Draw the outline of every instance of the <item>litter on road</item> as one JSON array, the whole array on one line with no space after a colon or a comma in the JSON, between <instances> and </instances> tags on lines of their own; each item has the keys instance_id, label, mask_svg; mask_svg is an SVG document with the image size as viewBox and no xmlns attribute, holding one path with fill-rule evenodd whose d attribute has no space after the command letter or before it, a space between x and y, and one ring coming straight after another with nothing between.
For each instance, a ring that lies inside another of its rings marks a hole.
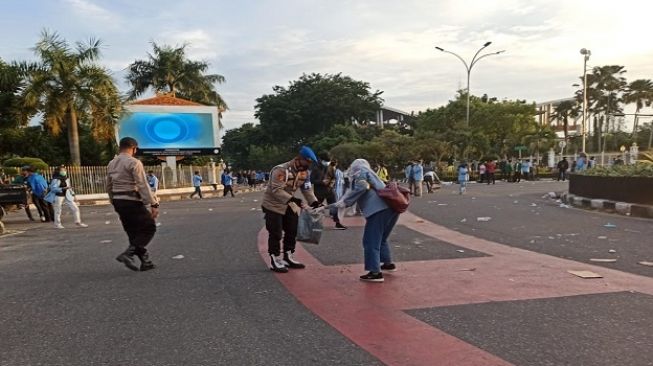
<instances>
[{"instance_id":1,"label":"litter on road","mask_svg":"<svg viewBox=\"0 0 653 366\"><path fill-rule=\"evenodd\" d=\"M455 250L460 253L464 253L465 251L460 249L459 250Z\"/></svg>"},{"instance_id":2,"label":"litter on road","mask_svg":"<svg viewBox=\"0 0 653 366\"><path fill-rule=\"evenodd\" d=\"M591 271L583 270L568 270L567 272L573 275L586 279L599 278L604 278L601 275Z\"/></svg>"},{"instance_id":3,"label":"litter on road","mask_svg":"<svg viewBox=\"0 0 653 366\"><path fill-rule=\"evenodd\" d=\"M111 221L105 221L106 226L107 225L111 224Z\"/></svg>"},{"instance_id":4,"label":"litter on road","mask_svg":"<svg viewBox=\"0 0 653 366\"><path fill-rule=\"evenodd\" d=\"M491 220L491 217L477 217L477 221L480 222L487 222Z\"/></svg>"},{"instance_id":5,"label":"litter on road","mask_svg":"<svg viewBox=\"0 0 653 366\"><path fill-rule=\"evenodd\" d=\"M158 222L156 224L157 227L161 226L161 224L162 223Z\"/></svg>"},{"instance_id":6,"label":"litter on road","mask_svg":"<svg viewBox=\"0 0 653 366\"><path fill-rule=\"evenodd\" d=\"M183 259L184 257L184 256L180 254L180 255L173 256L172 259Z\"/></svg>"},{"instance_id":7,"label":"litter on road","mask_svg":"<svg viewBox=\"0 0 653 366\"><path fill-rule=\"evenodd\" d=\"M641 265L653 267L653 262L647 261L641 261L637 263Z\"/></svg>"},{"instance_id":8,"label":"litter on road","mask_svg":"<svg viewBox=\"0 0 653 366\"><path fill-rule=\"evenodd\" d=\"M616 253L616 250L612 249L611 249L607 252L612 253Z\"/></svg>"},{"instance_id":9,"label":"litter on road","mask_svg":"<svg viewBox=\"0 0 653 366\"><path fill-rule=\"evenodd\" d=\"M591 258L590 260L591 262L608 263L613 263L617 261L617 259L609 258Z\"/></svg>"},{"instance_id":10,"label":"litter on road","mask_svg":"<svg viewBox=\"0 0 653 366\"><path fill-rule=\"evenodd\" d=\"M607 236L598 236L597 239L604 240L608 239L607 238Z\"/></svg>"},{"instance_id":11,"label":"litter on road","mask_svg":"<svg viewBox=\"0 0 653 366\"><path fill-rule=\"evenodd\" d=\"M209 208L208 211L213 211L213 208Z\"/></svg>"},{"instance_id":12,"label":"litter on road","mask_svg":"<svg viewBox=\"0 0 653 366\"><path fill-rule=\"evenodd\" d=\"M607 224L603 225L604 227L609 228L614 228L618 227L614 224L610 223L605 223Z\"/></svg>"},{"instance_id":13,"label":"litter on road","mask_svg":"<svg viewBox=\"0 0 653 366\"><path fill-rule=\"evenodd\" d=\"M459 221L462 223L463 223L467 221L467 220L468 219L464 218Z\"/></svg>"},{"instance_id":14,"label":"litter on road","mask_svg":"<svg viewBox=\"0 0 653 366\"><path fill-rule=\"evenodd\" d=\"M104 244L111 243L112 243L112 240L101 240L100 243Z\"/></svg>"}]
</instances>

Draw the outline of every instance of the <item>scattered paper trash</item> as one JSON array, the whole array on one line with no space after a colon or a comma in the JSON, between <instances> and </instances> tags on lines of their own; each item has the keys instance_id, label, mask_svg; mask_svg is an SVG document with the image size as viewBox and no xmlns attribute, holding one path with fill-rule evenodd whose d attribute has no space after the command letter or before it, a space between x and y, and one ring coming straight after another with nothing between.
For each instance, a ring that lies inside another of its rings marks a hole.
<instances>
[{"instance_id":1,"label":"scattered paper trash","mask_svg":"<svg viewBox=\"0 0 653 366\"><path fill-rule=\"evenodd\" d=\"M552 236L549 236L548 239L553 240L556 238Z\"/></svg>"},{"instance_id":2,"label":"scattered paper trash","mask_svg":"<svg viewBox=\"0 0 653 366\"><path fill-rule=\"evenodd\" d=\"M251 208L250 211L256 211L256 208Z\"/></svg>"},{"instance_id":3,"label":"scattered paper trash","mask_svg":"<svg viewBox=\"0 0 653 366\"><path fill-rule=\"evenodd\" d=\"M462 223L463 223L467 221L467 220L468 219L464 218L459 221Z\"/></svg>"},{"instance_id":4,"label":"scattered paper trash","mask_svg":"<svg viewBox=\"0 0 653 366\"><path fill-rule=\"evenodd\" d=\"M209 208L208 211L213 211L213 208Z\"/></svg>"},{"instance_id":5,"label":"scattered paper trash","mask_svg":"<svg viewBox=\"0 0 653 366\"><path fill-rule=\"evenodd\" d=\"M471 272L476 271L476 268L464 268L457 271L467 271Z\"/></svg>"},{"instance_id":6,"label":"scattered paper trash","mask_svg":"<svg viewBox=\"0 0 653 366\"><path fill-rule=\"evenodd\" d=\"M531 245L532 244L535 243L535 240L530 240Z\"/></svg>"},{"instance_id":7,"label":"scattered paper trash","mask_svg":"<svg viewBox=\"0 0 653 366\"><path fill-rule=\"evenodd\" d=\"M105 244L112 243L112 240L101 240L100 243Z\"/></svg>"},{"instance_id":8,"label":"scattered paper trash","mask_svg":"<svg viewBox=\"0 0 653 366\"><path fill-rule=\"evenodd\" d=\"M607 223L604 225L603 226L607 228L614 228L618 227L614 224L607 222L609 223Z\"/></svg>"},{"instance_id":9,"label":"scattered paper trash","mask_svg":"<svg viewBox=\"0 0 653 366\"><path fill-rule=\"evenodd\" d=\"M535 203L531 203L530 205L531 207L535 207L538 205Z\"/></svg>"},{"instance_id":10,"label":"scattered paper trash","mask_svg":"<svg viewBox=\"0 0 653 366\"><path fill-rule=\"evenodd\" d=\"M607 238L607 236L598 236L597 239L604 240L608 239Z\"/></svg>"},{"instance_id":11,"label":"scattered paper trash","mask_svg":"<svg viewBox=\"0 0 653 366\"><path fill-rule=\"evenodd\" d=\"M491 217L477 217L477 221L480 222L487 222L491 220Z\"/></svg>"},{"instance_id":12,"label":"scattered paper trash","mask_svg":"<svg viewBox=\"0 0 653 366\"><path fill-rule=\"evenodd\" d=\"M465 251L461 249L457 250L456 251L460 253L464 253Z\"/></svg>"},{"instance_id":13,"label":"scattered paper trash","mask_svg":"<svg viewBox=\"0 0 653 366\"><path fill-rule=\"evenodd\" d=\"M167 211L164 211L163 214L166 215L167 215Z\"/></svg>"},{"instance_id":14,"label":"scattered paper trash","mask_svg":"<svg viewBox=\"0 0 653 366\"><path fill-rule=\"evenodd\" d=\"M561 203L559 207L562 208L570 208L570 206L566 204L562 203Z\"/></svg>"},{"instance_id":15,"label":"scattered paper trash","mask_svg":"<svg viewBox=\"0 0 653 366\"><path fill-rule=\"evenodd\" d=\"M184 257L183 255L179 254L180 255L173 256L172 259L183 259Z\"/></svg>"},{"instance_id":16,"label":"scattered paper trash","mask_svg":"<svg viewBox=\"0 0 653 366\"><path fill-rule=\"evenodd\" d=\"M161 225L160 221L159 223L158 221L156 224L156 227L160 227Z\"/></svg>"},{"instance_id":17,"label":"scattered paper trash","mask_svg":"<svg viewBox=\"0 0 653 366\"><path fill-rule=\"evenodd\" d=\"M423 223L426 222L422 219L418 219L414 222L419 223Z\"/></svg>"},{"instance_id":18,"label":"scattered paper trash","mask_svg":"<svg viewBox=\"0 0 653 366\"><path fill-rule=\"evenodd\" d=\"M616 253L617 251L613 249L608 250L609 253Z\"/></svg>"},{"instance_id":19,"label":"scattered paper trash","mask_svg":"<svg viewBox=\"0 0 653 366\"><path fill-rule=\"evenodd\" d=\"M641 261L637 263L641 265L653 267L653 262L649 261Z\"/></svg>"},{"instance_id":20,"label":"scattered paper trash","mask_svg":"<svg viewBox=\"0 0 653 366\"><path fill-rule=\"evenodd\" d=\"M590 260L591 262L608 263L613 263L617 261L617 259L611 258L591 258Z\"/></svg>"},{"instance_id":21,"label":"scattered paper trash","mask_svg":"<svg viewBox=\"0 0 653 366\"><path fill-rule=\"evenodd\" d=\"M604 277L594 272L585 270L568 270L567 272L571 274L585 279L602 278Z\"/></svg>"},{"instance_id":22,"label":"scattered paper trash","mask_svg":"<svg viewBox=\"0 0 653 366\"><path fill-rule=\"evenodd\" d=\"M470 199L475 200L476 200L476 197L473 197Z\"/></svg>"},{"instance_id":23,"label":"scattered paper trash","mask_svg":"<svg viewBox=\"0 0 653 366\"><path fill-rule=\"evenodd\" d=\"M258 200L256 199L254 199L253 202L258 202Z\"/></svg>"},{"instance_id":24,"label":"scattered paper trash","mask_svg":"<svg viewBox=\"0 0 653 366\"><path fill-rule=\"evenodd\" d=\"M558 195L554 192L549 192L548 195L550 198L556 198L557 196Z\"/></svg>"},{"instance_id":25,"label":"scattered paper trash","mask_svg":"<svg viewBox=\"0 0 653 366\"><path fill-rule=\"evenodd\" d=\"M110 225L111 223L111 221L105 221L106 226L107 225Z\"/></svg>"},{"instance_id":26,"label":"scattered paper trash","mask_svg":"<svg viewBox=\"0 0 653 366\"><path fill-rule=\"evenodd\" d=\"M519 202L520 201L516 200L512 202L515 204L518 204Z\"/></svg>"},{"instance_id":27,"label":"scattered paper trash","mask_svg":"<svg viewBox=\"0 0 653 366\"><path fill-rule=\"evenodd\" d=\"M448 206L448 204L444 203L439 203L438 206Z\"/></svg>"}]
</instances>

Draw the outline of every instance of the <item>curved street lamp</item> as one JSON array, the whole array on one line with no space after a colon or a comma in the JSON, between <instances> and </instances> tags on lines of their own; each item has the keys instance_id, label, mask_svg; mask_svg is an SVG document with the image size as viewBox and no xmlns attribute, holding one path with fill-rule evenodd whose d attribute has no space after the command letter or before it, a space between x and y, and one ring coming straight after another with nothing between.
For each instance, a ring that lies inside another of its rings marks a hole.
<instances>
[{"instance_id":1,"label":"curved street lamp","mask_svg":"<svg viewBox=\"0 0 653 366\"><path fill-rule=\"evenodd\" d=\"M469 64L459 55L451 51L446 50L440 47L436 46L434 48L440 51L451 54L458 58L464 65L467 72L467 89L466 87L467 94L466 111L466 115L465 126L469 128L470 110L470 77L472 68L482 59L491 56L500 54L506 51L505 50L484 54L478 57L482 50L489 46L492 42L488 41L479 49L471 60Z\"/></svg>"}]
</instances>

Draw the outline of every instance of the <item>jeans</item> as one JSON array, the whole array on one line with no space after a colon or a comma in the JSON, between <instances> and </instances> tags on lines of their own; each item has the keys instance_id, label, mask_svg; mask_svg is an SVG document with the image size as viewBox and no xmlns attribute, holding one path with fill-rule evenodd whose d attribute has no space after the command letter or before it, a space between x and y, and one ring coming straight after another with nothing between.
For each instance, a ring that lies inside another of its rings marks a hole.
<instances>
[{"instance_id":1,"label":"jeans","mask_svg":"<svg viewBox=\"0 0 653 366\"><path fill-rule=\"evenodd\" d=\"M54 212L54 219L55 225L61 225L61 219L62 207L64 203L69 207L72 213L74 218L74 222L77 224L81 223L80 211L76 203L76 202L69 200L62 196L56 196L53 206Z\"/></svg>"},{"instance_id":2,"label":"jeans","mask_svg":"<svg viewBox=\"0 0 653 366\"><path fill-rule=\"evenodd\" d=\"M200 198L203 198L200 186L196 186L195 189L195 190L190 196L190 198L193 198L195 195L199 195Z\"/></svg>"},{"instance_id":3,"label":"jeans","mask_svg":"<svg viewBox=\"0 0 653 366\"><path fill-rule=\"evenodd\" d=\"M223 196L225 198L230 191L232 197L234 197L234 193L233 190L232 185L224 185Z\"/></svg>"},{"instance_id":4,"label":"jeans","mask_svg":"<svg viewBox=\"0 0 653 366\"><path fill-rule=\"evenodd\" d=\"M559 170L558 179L558 181L563 180L561 181L565 181L566 177L566 170Z\"/></svg>"},{"instance_id":5,"label":"jeans","mask_svg":"<svg viewBox=\"0 0 653 366\"><path fill-rule=\"evenodd\" d=\"M32 200L38 211L39 216L44 218L46 222L54 221L54 211L52 205L44 200L43 198L36 195L32 193Z\"/></svg>"},{"instance_id":6,"label":"jeans","mask_svg":"<svg viewBox=\"0 0 653 366\"><path fill-rule=\"evenodd\" d=\"M268 253L277 256L281 254L281 241L283 235L283 248L284 252L294 252L296 244L296 240L298 223L298 215L294 213L294 211L288 207L284 215L282 215L264 208L266 228L269 234L268 239Z\"/></svg>"},{"instance_id":7,"label":"jeans","mask_svg":"<svg viewBox=\"0 0 653 366\"><path fill-rule=\"evenodd\" d=\"M363 239L365 270L371 272L377 273L381 271L380 267L380 263L392 263L391 257L390 248L387 240L399 218L399 213L390 208L377 212L377 213L367 218L364 230Z\"/></svg>"},{"instance_id":8,"label":"jeans","mask_svg":"<svg viewBox=\"0 0 653 366\"><path fill-rule=\"evenodd\" d=\"M142 202L130 200L113 199L112 203L119 216L124 229L128 236L130 246L136 247L136 254L140 256L147 253L146 246L150 243L156 232L156 224L151 214Z\"/></svg>"}]
</instances>

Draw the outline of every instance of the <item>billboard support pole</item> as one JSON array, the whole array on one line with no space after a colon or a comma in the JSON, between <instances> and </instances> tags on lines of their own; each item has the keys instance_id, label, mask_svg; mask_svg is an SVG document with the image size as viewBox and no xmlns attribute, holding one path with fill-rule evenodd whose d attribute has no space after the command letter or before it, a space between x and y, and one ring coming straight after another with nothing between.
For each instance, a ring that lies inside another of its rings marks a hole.
<instances>
[{"instance_id":1,"label":"billboard support pole","mask_svg":"<svg viewBox=\"0 0 653 366\"><path fill-rule=\"evenodd\" d=\"M172 186L177 187L178 185L177 171L176 160L176 156L166 156L166 162L167 166L171 169L172 175Z\"/></svg>"}]
</instances>

